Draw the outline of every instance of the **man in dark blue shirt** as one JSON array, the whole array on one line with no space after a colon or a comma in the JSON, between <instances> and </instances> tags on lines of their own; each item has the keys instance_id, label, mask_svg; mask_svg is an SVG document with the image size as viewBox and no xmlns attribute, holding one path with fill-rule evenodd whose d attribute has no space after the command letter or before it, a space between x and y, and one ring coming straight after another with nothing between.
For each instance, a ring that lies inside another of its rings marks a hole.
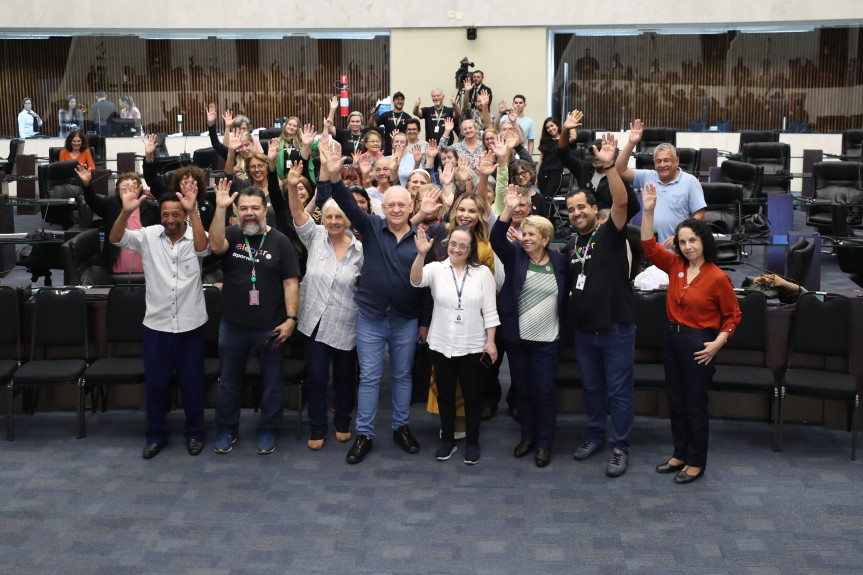
<instances>
[{"instance_id":1,"label":"man in dark blue shirt","mask_svg":"<svg viewBox=\"0 0 863 575\"><path fill-rule=\"evenodd\" d=\"M418 317L424 297L423 291L411 286L409 276L411 265L417 254L414 238L417 228L410 223L411 201L409 192L401 186L390 187L386 192L382 203L385 219L370 215L360 208L340 178L343 159L339 149L327 158L334 199L363 238L364 261L355 301L359 308L357 327L357 349L360 366L360 376L356 425L357 437L347 456L348 463L360 463L372 448L374 435L374 423L378 402L380 381L383 369L383 348L388 347L392 376L393 414L393 438L406 453L417 453L420 447L408 428L412 387L411 367L417 338L424 339L429 325L418 328Z\"/></svg>"}]
</instances>

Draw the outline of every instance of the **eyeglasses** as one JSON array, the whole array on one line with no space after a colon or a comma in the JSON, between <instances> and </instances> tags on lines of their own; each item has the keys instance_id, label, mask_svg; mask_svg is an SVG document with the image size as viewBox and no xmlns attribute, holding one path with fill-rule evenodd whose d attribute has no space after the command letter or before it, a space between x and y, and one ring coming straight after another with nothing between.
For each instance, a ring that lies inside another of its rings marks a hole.
<instances>
[{"instance_id":1,"label":"eyeglasses","mask_svg":"<svg viewBox=\"0 0 863 575\"><path fill-rule=\"evenodd\" d=\"M468 251L471 249L471 245L463 244L449 243L448 246L458 251Z\"/></svg>"}]
</instances>

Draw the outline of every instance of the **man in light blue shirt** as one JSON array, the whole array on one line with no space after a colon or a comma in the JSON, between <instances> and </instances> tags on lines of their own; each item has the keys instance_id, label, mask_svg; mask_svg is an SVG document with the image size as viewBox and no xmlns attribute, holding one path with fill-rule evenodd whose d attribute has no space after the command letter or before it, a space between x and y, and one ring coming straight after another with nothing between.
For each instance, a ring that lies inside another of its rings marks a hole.
<instances>
[{"instance_id":1,"label":"man in light blue shirt","mask_svg":"<svg viewBox=\"0 0 863 575\"><path fill-rule=\"evenodd\" d=\"M532 156L534 149L534 143L537 138L534 121L530 118L524 115L524 110L526 106L526 100L523 95L518 94L514 96L511 110L506 110L505 101L502 101L499 111L498 122L497 128L507 123L511 122L511 117L515 115L515 120L521 129L524 137L524 142Z\"/></svg>"},{"instance_id":2,"label":"man in light blue shirt","mask_svg":"<svg viewBox=\"0 0 863 575\"><path fill-rule=\"evenodd\" d=\"M636 170L627 166L632 151L643 135L644 124L637 119L630 126L629 140L618 157L615 165L624 181L632 184L635 189L643 188L646 183L653 183L657 188L657 203L655 211L655 230L659 240L668 250L672 249L674 233L677 225L682 221L689 218L704 219L706 205L702 188L697 178L679 169L679 160L676 149L672 144L662 143L654 149L654 170Z\"/></svg>"}]
</instances>

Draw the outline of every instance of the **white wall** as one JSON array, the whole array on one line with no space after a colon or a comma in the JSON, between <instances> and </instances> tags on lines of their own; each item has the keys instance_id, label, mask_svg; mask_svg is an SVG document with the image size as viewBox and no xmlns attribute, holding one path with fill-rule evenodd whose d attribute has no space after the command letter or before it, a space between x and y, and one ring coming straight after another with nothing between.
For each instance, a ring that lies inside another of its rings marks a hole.
<instances>
[{"instance_id":1,"label":"white wall","mask_svg":"<svg viewBox=\"0 0 863 575\"><path fill-rule=\"evenodd\" d=\"M702 24L757 23L775 24L812 21L824 24L863 21L863 3L858 0L830 0L828 9L823 3L799 0L728 0L716 2L681 1L671 4L654 1L628 0L599 4L573 0L545 0L509 2L478 2L471 0L432 0L394 3L369 0L330 0L298 1L248 0L241 2L222 0L152 0L142 3L117 2L112 0L79 0L60 10L56 0L27 0L4 12L0 30L67 30L75 32L91 30L133 32L179 30L205 31L215 35L222 31L270 31L324 29L347 32L362 29L377 29L478 26L483 27L532 26L603 26L612 27ZM448 18L449 10L462 18Z\"/></svg>"}]
</instances>

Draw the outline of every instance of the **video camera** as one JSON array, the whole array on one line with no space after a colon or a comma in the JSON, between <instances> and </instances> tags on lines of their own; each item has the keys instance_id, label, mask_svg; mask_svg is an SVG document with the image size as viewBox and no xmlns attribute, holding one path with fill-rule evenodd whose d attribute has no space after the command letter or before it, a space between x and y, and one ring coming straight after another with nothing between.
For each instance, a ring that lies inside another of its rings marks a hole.
<instances>
[{"instance_id":1,"label":"video camera","mask_svg":"<svg viewBox=\"0 0 863 575\"><path fill-rule=\"evenodd\" d=\"M459 69L455 72L455 78L456 90L459 90L463 88L464 79L470 75L469 67L475 67L474 63L469 61L467 56L460 61L460 65Z\"/></svg>"}]
</instances>

